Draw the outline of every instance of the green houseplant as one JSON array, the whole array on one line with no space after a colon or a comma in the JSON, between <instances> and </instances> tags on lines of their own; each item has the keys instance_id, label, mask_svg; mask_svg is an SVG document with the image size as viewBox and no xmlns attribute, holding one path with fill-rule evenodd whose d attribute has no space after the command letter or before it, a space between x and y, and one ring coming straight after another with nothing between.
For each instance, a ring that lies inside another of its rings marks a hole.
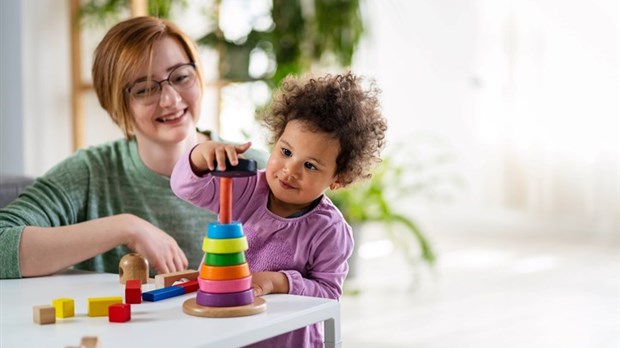
<instances>
[{"instance_id":1,"label":"green houseplant","mask_svg":"<svg viewBox=\"0 0 620 348\"><path fill-rule=\"evenodd\" d=\"M410 263L417 264L419 259L432 266L436 259L436 255L430 243L414 219L407 215L397 211L395 202L398 198L411 193L415 188L408 189L402 185L404 173L408 173L403 166L399 165L390 157L384 157L383 161L377 166L372 177L368 180L343 189L328 192L328 196L340 210L347 221L355 229L360 228L361 224L376 222L387 227L388 236L393 240L395 239L393 228L397 226L403 227L418 244L418 253L407 249L403 243L393 243L401 248ZM355 267L356 260L354 259L349 262ZM358 256L353 254L353 258Z\"/></svg>"},{"instance_id":2,"label":"green houseplant","mask_svg":"<svg viewBox=\"0 0 620 348\"><path fill-rule=\"evenodd\" d=\"M228 39L222 29L218 26L219 4L227 0L218 0L213 8L209 11L212 22L217 24L210 31L196 41L200 44L214 48L220 53L219 77L232 82L241 82L260 80L267 82L270 87L277 87L282 79L291 74L300 74L325 61L327 65L351 66L353 55L363 33L363 28L359 0L338 1L324 0L316 0L309 2L301 0L273 0L270 14L272 25L265 29L253 28L244 38ZM248 67L251 53L259 50L267 55L271 61L273 68L267 71L261 76L250 76ZM312 9L307 8L308 3Z\"/></svg>"},{"instance_id":3,"label":"green houseplant","mask_svg":"<svg viewBox=\"0 0 620 348\"><path fill-rule=\"evenodd\" d=\"M446 202L451 200L455 190L463 186L462 178L451 167L455 163L454 152L439 137L427 134L417 133L408 137L408 144L397 144L384 153L382 162L377 165L371 178L343 189L328 192L328 196L341 211L348 222L354 229L354 234L359 234L360 226L367 223L375 223L383 227L387 237L397 249L401 251L410 265L415 267L422 263L432 266L436 263L437 256L428 238L410 212L410 204L417 200ZM350 261L354 278L356 259L355 254Z\"/></svg>"},{"instance_id":4,"label":"green houseplant","mask_svg":"<svg viewBox=\"0 0 620 348\"><path fill-rule=\"evenodd\" d=\"M314 0L309 2L301 0L272 0L270 14L272 25L268 28L260 28L252 23L247 23L252 28L244 38L228 39L219 24L220 12L226 0L216 0L201 9L206 15L209 23L212 23L211 29L197 39L197 44L217 50L219 57L218 69L220 79L229 82L265 81L272 89L278 86L281 80L290 74L300 74L320 65L347 67L351 65L354 53L363 33L363 24L359 0L336 1L330 0ZM128 11L130 0L86 0L81 7L80 16L83 21L92 19L95 24L105 23L110 20L118 20L122 12ZM189 6L186 0L147 0L148 14L164 18L170 18L173 8L185 9ZM259 50L269 57L272 67L259 76L250 76L249 69L251 54ZM255 18L249 21L259 21Z\"/></svg>"}]
</instances>

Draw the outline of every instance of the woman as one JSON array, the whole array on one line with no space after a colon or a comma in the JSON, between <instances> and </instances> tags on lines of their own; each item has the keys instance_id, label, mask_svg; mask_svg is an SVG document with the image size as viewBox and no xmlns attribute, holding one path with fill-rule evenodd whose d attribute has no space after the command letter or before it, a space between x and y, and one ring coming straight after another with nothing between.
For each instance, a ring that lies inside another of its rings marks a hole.
<instances>
[{"instance_id":1,"label":"woman","mask_svg":"<svg viewBox=\"0 0 620 348\"><path fill-rule=\"evenodd\" d=\"M174 272L198 266L202 256L201 243L206 225L217 217L177 198L170 189L169 177L175 164L185 152L200 142L217 137L208 132L196 132L202 94L202 79L200 61L192 40L169 21L151 17L137 17L119 23L110 29L95 51L92 72L95 90L101 105L125 134L126 138L77 152L42 176L17 199L0 212L0 279L47 275L72 267L94 271L117 272L120 258L130 250L143 254L157 273ZM246 155L264 166L265 158L259 151Z\"/></svg>"}]
</instances>

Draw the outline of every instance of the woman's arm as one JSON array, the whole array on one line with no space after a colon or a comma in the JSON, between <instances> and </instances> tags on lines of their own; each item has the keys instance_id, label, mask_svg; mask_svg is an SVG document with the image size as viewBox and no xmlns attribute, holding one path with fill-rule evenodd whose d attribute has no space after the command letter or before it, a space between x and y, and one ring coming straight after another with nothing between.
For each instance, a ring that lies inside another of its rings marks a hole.
<instances>
[{"instance_id":1,"label":"woman's arm","mask_svg":"<svg viewBox=\"0 0 620 348\"><path fill-rule=\"evenodd\" d=\"M131 249L146 257L150 265L159 273L166 273L179 271L186 268L188 262L183 252L172 237L148 222L131 214L121 214L66 226L56 227L42 227L28 226L23 229L19 247L19 258L21 275L25 277L48 275L62 270L75 264L105 252L119 245L125 244Z\"/></svg>"},{"instance_id":2,"label":"woman's arm","mask_svg":"<svg viewBox=\"0 0 620 348\"><path fill-rule=\"evenodd\" d=\"M171 272L183 270L187 264L187 258L172 237L141 216L140 211L149 217L150 209L155 209L148 199L139 194L145 185L142 177L133 172L128 173L124 165L128 152L126 144L118 143L88 151L82 151L60 163L43 176L39 178L14 201L0 211L0 279L51 274L123 245L144 255L157 272ZM92 262L107 267L103 263L114 260L115 256L109 255Z\"/></svg>"}]
</instances>

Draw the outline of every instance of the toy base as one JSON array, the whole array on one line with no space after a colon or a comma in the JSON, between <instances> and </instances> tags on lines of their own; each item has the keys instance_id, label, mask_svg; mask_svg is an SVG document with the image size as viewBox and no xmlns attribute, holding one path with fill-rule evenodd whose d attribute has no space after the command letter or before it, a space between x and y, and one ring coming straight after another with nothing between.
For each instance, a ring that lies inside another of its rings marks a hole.
<instances>
[{"instance_id":1,"label":"toy base","mask_svg":"<svg viewBox=\"0 0 620 348\"><path fill-rule=\"evenodd\" d=\"M183 311L187 314L195 316L204 317L220 318L248 316L261 313L265 311L267 307L265 299L259 297L255 298L254 302L250 304L242 306L228 307L210 307L198 305L195 297L185 301L183 304Z\"/></svg>"}]
</instances>

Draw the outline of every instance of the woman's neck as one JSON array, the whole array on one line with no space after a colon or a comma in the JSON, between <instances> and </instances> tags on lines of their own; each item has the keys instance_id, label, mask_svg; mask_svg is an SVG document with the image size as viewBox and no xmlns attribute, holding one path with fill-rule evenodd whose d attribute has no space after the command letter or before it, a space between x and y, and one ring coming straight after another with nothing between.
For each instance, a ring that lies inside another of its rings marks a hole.
<instances>
[{"instance_id":1,"label":"woman's neck","mask_svg":"<svg viewBox=\"0 0 620 348\"><path fill-rule=\"evenodd\" d=\"M182 141L174 144L167 144L157 143L145 138L138 138L137 143L139 156L146 167L160 175L170 176L175 165L184 153L200 142L207 140L207 137L201 133L195 132Z\"/></svg>"}]
</instances>

